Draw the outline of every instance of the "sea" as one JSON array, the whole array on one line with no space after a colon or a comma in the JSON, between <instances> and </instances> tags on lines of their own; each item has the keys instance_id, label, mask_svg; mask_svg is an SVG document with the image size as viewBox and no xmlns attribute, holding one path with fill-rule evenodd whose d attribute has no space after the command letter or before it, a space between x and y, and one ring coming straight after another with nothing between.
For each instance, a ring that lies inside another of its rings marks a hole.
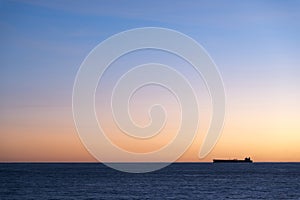
<instances>
[{"instance_id":1,"label":"sea","mask_svg":"<svg viewBox=\"0 0 300 200\"><path fill-rule=\"evenodd\" d=\"M100 199L295 199L300 200L300 163L187 163L174 163L160 170L148 173L136 174L121 172L110 168L100 163L0 163L0 199Z\"/></svg>"}]
</instances>

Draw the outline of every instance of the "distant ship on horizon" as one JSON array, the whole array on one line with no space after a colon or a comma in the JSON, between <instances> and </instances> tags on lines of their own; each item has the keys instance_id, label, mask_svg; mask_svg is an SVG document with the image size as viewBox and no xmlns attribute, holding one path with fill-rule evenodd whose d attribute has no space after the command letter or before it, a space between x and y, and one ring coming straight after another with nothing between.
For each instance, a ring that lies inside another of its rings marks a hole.
<instances>
[{"instance_id":1,"label":"distant ship on horizon","mask_svg":"<svg viewBox=\"0 0 300 200\"><path fill-rule=\"evenodd\" d=\"M243 160L233 159L226 159L228 160L224 159L213 159L213 163L250 163L254 162L249 158L251 157L247 157Z\"/></svg>"}]
</instances>

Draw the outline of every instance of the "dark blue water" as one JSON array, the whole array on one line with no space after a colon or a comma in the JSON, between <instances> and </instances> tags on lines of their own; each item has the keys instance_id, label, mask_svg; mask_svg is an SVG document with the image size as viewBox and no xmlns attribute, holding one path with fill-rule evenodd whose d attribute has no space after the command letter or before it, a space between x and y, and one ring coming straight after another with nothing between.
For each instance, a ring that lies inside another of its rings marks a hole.
<instances>
[{"instance_id":1,"label":"dark blue water","mask_svg":"<svg viewBox=\"0 0 300 200\"><path fill-rule=\"evenodd\" d=\"M300 163L264 163L242 164L223 164L201 163L181 163L173 164L161 170L155 172L143 174L132 174L116 171L101 164L39 164L0 164L0 199L108 199L164 199L168 198L179 199L283 199L300 199Z\"/></svg>"}]
</instances>

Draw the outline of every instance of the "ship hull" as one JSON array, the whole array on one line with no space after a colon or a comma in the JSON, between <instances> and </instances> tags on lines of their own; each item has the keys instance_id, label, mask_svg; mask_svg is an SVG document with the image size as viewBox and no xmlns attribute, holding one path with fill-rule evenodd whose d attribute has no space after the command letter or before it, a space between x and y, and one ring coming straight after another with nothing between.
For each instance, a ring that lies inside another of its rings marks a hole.
<instances>
[{"instance_id":1,"label":"ship hull","mask_svg":"<svg viewBox=\"0 0 300 200\"><path fill-rule=\"evenodd\" d=\"M227 160L215 159L214 158L213 163L251 163L254 161L250 160Z\"/></svg>"}]
</instances>

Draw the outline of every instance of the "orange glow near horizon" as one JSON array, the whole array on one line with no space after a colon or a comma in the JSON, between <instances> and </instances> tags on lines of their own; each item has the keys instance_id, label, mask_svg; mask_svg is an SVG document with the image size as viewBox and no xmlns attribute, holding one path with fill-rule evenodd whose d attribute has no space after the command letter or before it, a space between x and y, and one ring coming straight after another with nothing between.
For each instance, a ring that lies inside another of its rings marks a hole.
<instances>
[{"instance_id":1,"label":"orange glow near horizon","mask_svg":"<svg viewBox=\"0 0 300 200\"><path fill-rule=\"evenodd\" d=\"M238 111L228 113L223 133L211 153L203 160L198 159L199 149L202 143L205 131L209 125L204 125L191 146L178 161L181 162L211 162L213 158L243 158L249 155L255 162L265 162L269 161L278 162L300 162L300 145L299 126L296 120L297 116L291 114L289 119L285 114L285 120L277 116L267 118L268 113L258 115L253 112L248 115L240 115L242 110ZM18 119L12 116L10 123L6 126L1 126L1 132L6 134L0 134L0 162L95 162L96 160L90 155L81 142L74 126L71 113L71 109L45 109L35 110L35 114L30 117L26 115L18 115ZM141 152L149 150L149 148L143 148L142 145L135 145L136 149L132 148L134 144L133 142L124 142L118 141L122 147ZM161 138L157 147L165 144L169 140L168 136L165 141ZM32 122L36 122L34 127ZM42 112L44 117L41 119ZM56 118L53 116L61 116Z\"/></svg>"}]
</instances>

